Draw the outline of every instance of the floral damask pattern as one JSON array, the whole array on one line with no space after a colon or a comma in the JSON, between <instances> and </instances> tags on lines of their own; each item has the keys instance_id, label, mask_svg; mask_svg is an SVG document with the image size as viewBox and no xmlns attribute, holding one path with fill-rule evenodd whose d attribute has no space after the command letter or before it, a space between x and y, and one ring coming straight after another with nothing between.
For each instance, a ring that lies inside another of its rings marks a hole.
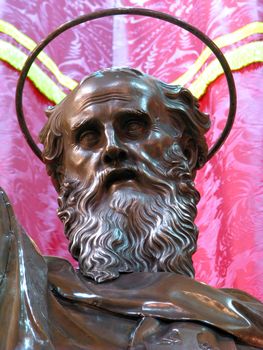
<instances>
[{"instance_id":1,"label":"floral damask pattern","mask_svg":"<svg viewBox=\"0 0 263 350\"><path fill-rule=\"evenodd\" d=\"M226 143L213 159L199 172L196 181L197 186L202 195L197 222L200 229L199 246L194 258L197 279L218 287L233 287L242 289L263 300L263 215L262 211L263 201L262 171L263 167L263 134L261 86L263 67L259 64L254 64L234 73L238 97L238 107L235 125ZM64 34L47 47L46 52L53 59L64 74L78 81L93 71L114 65L128 65L155 76L167 82L175 81L192 66L203 50L205 46L190 34L167 23L136 16L107 18L80 26ZM61 224L56 217L56 194L42 164L31 152L21 134L15 116L14 97L18 72L6 63L0 62L1 81L0 98L0 135L1 139L0 160L1 185L11 198L19 220L37 244L43 254L63 256L70 259ZM10 0L0 4L1 18L11 23L34 40L38 42L57 26L74 17L97 9L121 6L146 7L172 14L189 22L203 31L213 39L234 31L250 23L262 20L262 6L256 1L199 1L195 0L175 1L170 0L162 1L123 0L119 1L69 1L65 0L49 1L34 0L29 2ZM228 95L225 79L221 77L211 84L200 101L202 108L210 114L213 126L207 136L209 145L215 141L223 127L228 108ZM35 139L45 120L44 109L51 103L28 81L25 92L24 103L27 120ZM257 33L222 49L227 52L241 45L261 39ZM196 75L189 80L188 86L214 59L211 55ZM15 43L8 35L2 34L0 39ZM41 68L48 73L45 67L38 62ZM28 53L23 47L18 45L23 52Z\"/></svg>"}]
</instances>

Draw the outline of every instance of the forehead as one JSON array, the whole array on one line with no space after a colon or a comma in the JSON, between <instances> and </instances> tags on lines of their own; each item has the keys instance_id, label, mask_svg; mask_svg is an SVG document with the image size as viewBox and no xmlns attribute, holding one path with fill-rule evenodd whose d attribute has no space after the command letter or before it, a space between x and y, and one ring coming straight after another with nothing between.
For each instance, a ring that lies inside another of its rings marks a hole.
<instances>
[{"instance_id":1,"label":"forehead","mask_svg":"<svg viewBox=\"0 0 263 350\"><path fill-rule=\"evenodd\" d=\"M71 120L72 122L81 115L89 113L94 114L105 111L114 113L123 108L134 109L138 109L146 111L160 105L160 93L152 78L141 76L143 77L115 72L110 74L100 75L93 77L87 78L73 94L66 105L66 117L67 121Z\"/></svg>"},{"instance_id":2,"label":"forehead","mask_svg":"<svg viewBox=\"0 0 263 350\"><path fill-rule=\"evenodd\" d=\"M75 96L75 101L81 100L82 96L91 96L99 94L108 94L114 92L122 94L127 94L131 95L136 92L140 95L152 95L153 93L157 93L155 83L154 85L154 80L147 76L139 76L122 72L112 72L105 74L98 74L94 76L88 78L82 83Z\"/></svg>"}]
</instances>

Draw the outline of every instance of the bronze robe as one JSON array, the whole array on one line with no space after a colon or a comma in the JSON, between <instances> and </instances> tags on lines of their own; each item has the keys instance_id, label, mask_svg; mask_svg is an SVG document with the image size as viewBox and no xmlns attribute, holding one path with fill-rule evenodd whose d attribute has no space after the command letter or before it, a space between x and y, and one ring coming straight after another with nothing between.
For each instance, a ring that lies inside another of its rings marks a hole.
<instances>
[{"instance_id":1,"label":"bronze robe","mask_svg":"<svg viewBox=\"0 0 263 350\"><path fill-rule=\"evenodd\" d=\"M7 198L1 191L0 199L0 350L115 350L120 349L149 350L174 350L178 349L193 350L206 350L263 349L263 303L244 292L232 289L216 289L187 277L171 273L137 273L123 274L116 280L98 284L84 277L65 260L57 257L43 257L37 250L33 243L17 223Z\"/></svg>"}]
</instances>

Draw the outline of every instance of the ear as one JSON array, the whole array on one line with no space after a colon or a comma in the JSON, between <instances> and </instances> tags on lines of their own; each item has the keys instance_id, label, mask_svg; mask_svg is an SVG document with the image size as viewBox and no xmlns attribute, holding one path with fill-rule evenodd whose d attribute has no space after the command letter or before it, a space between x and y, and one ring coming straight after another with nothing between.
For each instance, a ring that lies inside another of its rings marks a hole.
<instances>
[{"instance_id":1,"label":"ear","mask_svg":"<svg viewBox=\"0 0 263 350\"><path fill-rule=\"evenodd\" d=\"M52 183L55 188L55 189L59 194L61 186L61 185L63 181L64 177L64 167L62 165L58 165L57 167L56 165L55 171L53 168L53 172L51 176Z\"/></svg>"},{"instance_id":2,"label":"ear","mask_svg":"<svg viewBox=\"0 0 263 350\"><path fill-rule=\"evenodd\" d=\"M200 145L196 139L189 135L185 134L182 139L182 150L185 156L187 157L190 171L194 174L195 177L196 170L200 169L205 163L205 156L201 146Z\"/></svg>"}]
</instances>

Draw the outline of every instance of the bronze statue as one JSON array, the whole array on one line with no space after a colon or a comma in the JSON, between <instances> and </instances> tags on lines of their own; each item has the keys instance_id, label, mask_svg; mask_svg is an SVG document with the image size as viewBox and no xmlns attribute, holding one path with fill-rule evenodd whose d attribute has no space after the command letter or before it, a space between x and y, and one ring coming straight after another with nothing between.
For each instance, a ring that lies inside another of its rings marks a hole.
<instances>
[{"instance_id":1,"label":"bronze statue","mask_svg":"<svg viewBox=\"0 0 263 350\"><path fill-rule=\"evenodd\" d=\"M171 86L133 69L125 68L113 68L95 73L88 77L58 105L47 111L49 118L40 135L44 148L43 156L50 176L59 194L58 215L64 224L71 254L79 261L80 270L75 270L66 260L55 257L42 257L16 222L6 195L1 194L0 274L1 278L0 293L0 349L54 349L59 350L92 349L250 349L263 348L263 304L244 292L231 289L219 290L195 281L191 256L195 252L198 231L194 223L199 195L193 184L196 172L206 161L207 147L204 135L210 126L209 117L200 111L196 100L186 88Z\"/></svg>"},{"instance_id":2,"label":"bronze statue","mask_svg":"<svg viewBox=\"0 0 263 350\"><path fill-rule=\"evenodd\" d=\"M239 350L263 348L263 304L244 292L232 289L216 289L194 280L192 256L195 251L198 231L194 223L199 195L193 183L197 171L221 146L229 133L234 119L236 103L234 83L229 67L221 52L209 38L192 26L169 15L145 9L109 9L82 16L59 27L37 46L26 62L19 79L16 98L17 113L21 129L34 153L46 163L47 170L59 195L58 215L64 224L71 254L79 263L79 269L75 270L68 261L57 257L43 257L16 221L5 192L0 193L0 350L105 350L142 349L161 350L179 349L192 350ZM40 135L44 150L42 154L32 139L25 123L22 108L22 93L27 73L35 58L48 43L64 31L78 24L105 16L130 13L162 19L190 31L210 47L220 62L226 75L230 96L230 106L227 124L215 145L208 151L205 135L210 126L209 116L200 111L197 101L188 90L178 86L171 86L131 68L114 68L97 72L89 76L58 105L46 111L49 118Z\"/></svg>"},{"instance_id":3,"label":"bronze statue","mask_svg":"<svg viewBox=\"0 0 263 350\"><path fill-rule=\"evenodd\" d=\"M78 260L83 274L94 279L98 282L118 277L120 272L149 271L163 271L180 273L193 277L193 269L191 257L196 248L197 230L193 222L196 215L196 206L199 196L193 185L196 170L206 161L207 147L204 136L210 125L208 116L199 111L197 103L189 91L178 86L172 87L135 70L119 68L98 72L83 80L80 86L60 104L49 111L49 120L41 133L41 140L44 145L43 157L47 165L48 172L59 192L59 216L65 225L65 231L70 243L71 254Z\"/></svg>"}]
</instances>

